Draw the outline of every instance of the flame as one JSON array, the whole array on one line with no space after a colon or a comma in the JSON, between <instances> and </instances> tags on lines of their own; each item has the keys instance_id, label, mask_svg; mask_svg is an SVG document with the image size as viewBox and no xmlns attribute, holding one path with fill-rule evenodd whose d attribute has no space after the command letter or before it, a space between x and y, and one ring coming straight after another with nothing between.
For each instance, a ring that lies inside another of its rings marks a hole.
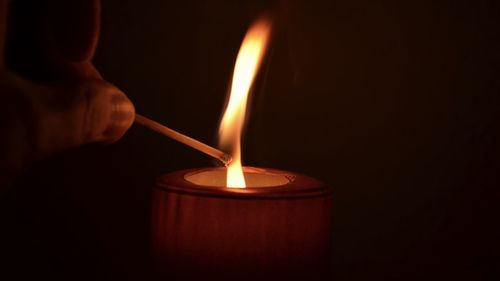
<instances>
[{"instance_id":1,"label":"flame","mask_svg":"<svg viewBox=\"0 0 500 281\"><path fill-rule=\"evenodd\" d=\"M248 96L255 77L261 64L269 38L271 29L271 21L265 17L258 20L249 28L240 48L235 65L232 81L229 100L219 128L219 145L223 147L227 147L232 156L232 160L228 166L227 171L227 182L226 186L232 188L242 188L246 187L245 179L243 173L241 161L241 135L244 125Z\"/></svg>"}]
</instances>

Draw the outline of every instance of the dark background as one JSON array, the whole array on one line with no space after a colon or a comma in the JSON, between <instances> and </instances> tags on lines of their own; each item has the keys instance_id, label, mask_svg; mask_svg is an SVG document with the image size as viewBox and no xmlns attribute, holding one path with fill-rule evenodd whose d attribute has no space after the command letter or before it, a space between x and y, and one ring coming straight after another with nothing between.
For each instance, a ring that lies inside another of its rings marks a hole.
<instances>
[{"instance_id":1,"label":"dark background","mask_svg":"<svg viewBox=\"0 0 500 281\"><path fill-rule=\"evenodd\" d=\"M297 171L325 181L334 191L333 275L335 280L419 279L426 280L443 278L477 280L500 278L499 176L500 160L500 50L499 35L500 1L330 1L326 0L240 1L225 0L172 2L164 1L103 0L101 39L94 62L103 76L126 92L140 113L207 143L215 145L217 129L236 55L246 29L262 10L272 10L278 26L268 55L255 87L243 152L245 164ZM43 276L64 280L143 280L150 277L149 246L150 189L156 176L180 169L215 165L208 157L138 126L134 126L119 143L108 146L93 145L65 153L38 165L20 179L15 190L2 199L4 267L20 277Z\"/></svg>"}]
</instances>

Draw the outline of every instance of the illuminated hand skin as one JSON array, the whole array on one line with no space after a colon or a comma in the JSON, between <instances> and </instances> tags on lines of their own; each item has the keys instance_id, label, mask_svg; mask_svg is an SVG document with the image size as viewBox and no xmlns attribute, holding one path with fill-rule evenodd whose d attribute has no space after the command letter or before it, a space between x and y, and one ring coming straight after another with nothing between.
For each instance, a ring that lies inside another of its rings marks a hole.
<instances>
[{"instance_id":1,"label":"illuminated hand skin","mask_svg":"<svg viewBox=\"0 0 500 281\"><path fill-rule=\"evenodd\" d=\"M93 142L111 143L120 139L132 124L135 113L133 105L123 92L103 79L91 63L96 48L99 29L100 0L48 0L18 1L0 0L0 70L0 193L8 189L14 179L35 161L41 160L61 151ZM26 19L16 20L16 13L37 13L35 17L30 16L30 22L26 23Z\"/></svg>"}]
</instances>

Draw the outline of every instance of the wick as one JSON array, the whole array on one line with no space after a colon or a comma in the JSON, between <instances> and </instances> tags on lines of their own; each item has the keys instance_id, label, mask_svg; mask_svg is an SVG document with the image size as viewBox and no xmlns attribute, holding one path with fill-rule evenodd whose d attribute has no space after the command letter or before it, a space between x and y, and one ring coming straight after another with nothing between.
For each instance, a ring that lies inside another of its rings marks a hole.
<instances>
[{"instance_id":1,"label":"wick","mask_svg":"<svg viewBox=\"0 0 500 281\"><path fill-rule=\"evenodd\" d=\"M227 167L232 160L231 155L225 153L188 136L187 136L169 128L157 122L136 113L135 122L150 129L175 140L191 147L197 150L213 157L217 159L223 163Z\"/></svg>"}]
</instances>

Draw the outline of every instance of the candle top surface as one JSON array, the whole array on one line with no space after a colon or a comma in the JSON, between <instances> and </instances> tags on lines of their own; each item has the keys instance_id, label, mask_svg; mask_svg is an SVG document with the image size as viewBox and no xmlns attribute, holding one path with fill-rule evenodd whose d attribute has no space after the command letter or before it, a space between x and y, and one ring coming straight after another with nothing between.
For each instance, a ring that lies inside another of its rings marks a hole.
<instances>
[{"instance_id":1,"label":"candle top surface","mask_svg":"<svg viewBox=\"0 0 500 281\"><path fill-rule=\"evenodd\" d=\"M256 168L245 167L243 170L243 174L245 178L245 182L247 183L247 188L263 188L277 186L282 186L294 180L293 174L279 173L275 173L268 171L260 170ZM186 180L197 185L203 186L222 187L226 188L226 180L227 176L226 169L205 169L207 170L195 171L184 176L185 180Z\"/></svg>"}]
</instances>

